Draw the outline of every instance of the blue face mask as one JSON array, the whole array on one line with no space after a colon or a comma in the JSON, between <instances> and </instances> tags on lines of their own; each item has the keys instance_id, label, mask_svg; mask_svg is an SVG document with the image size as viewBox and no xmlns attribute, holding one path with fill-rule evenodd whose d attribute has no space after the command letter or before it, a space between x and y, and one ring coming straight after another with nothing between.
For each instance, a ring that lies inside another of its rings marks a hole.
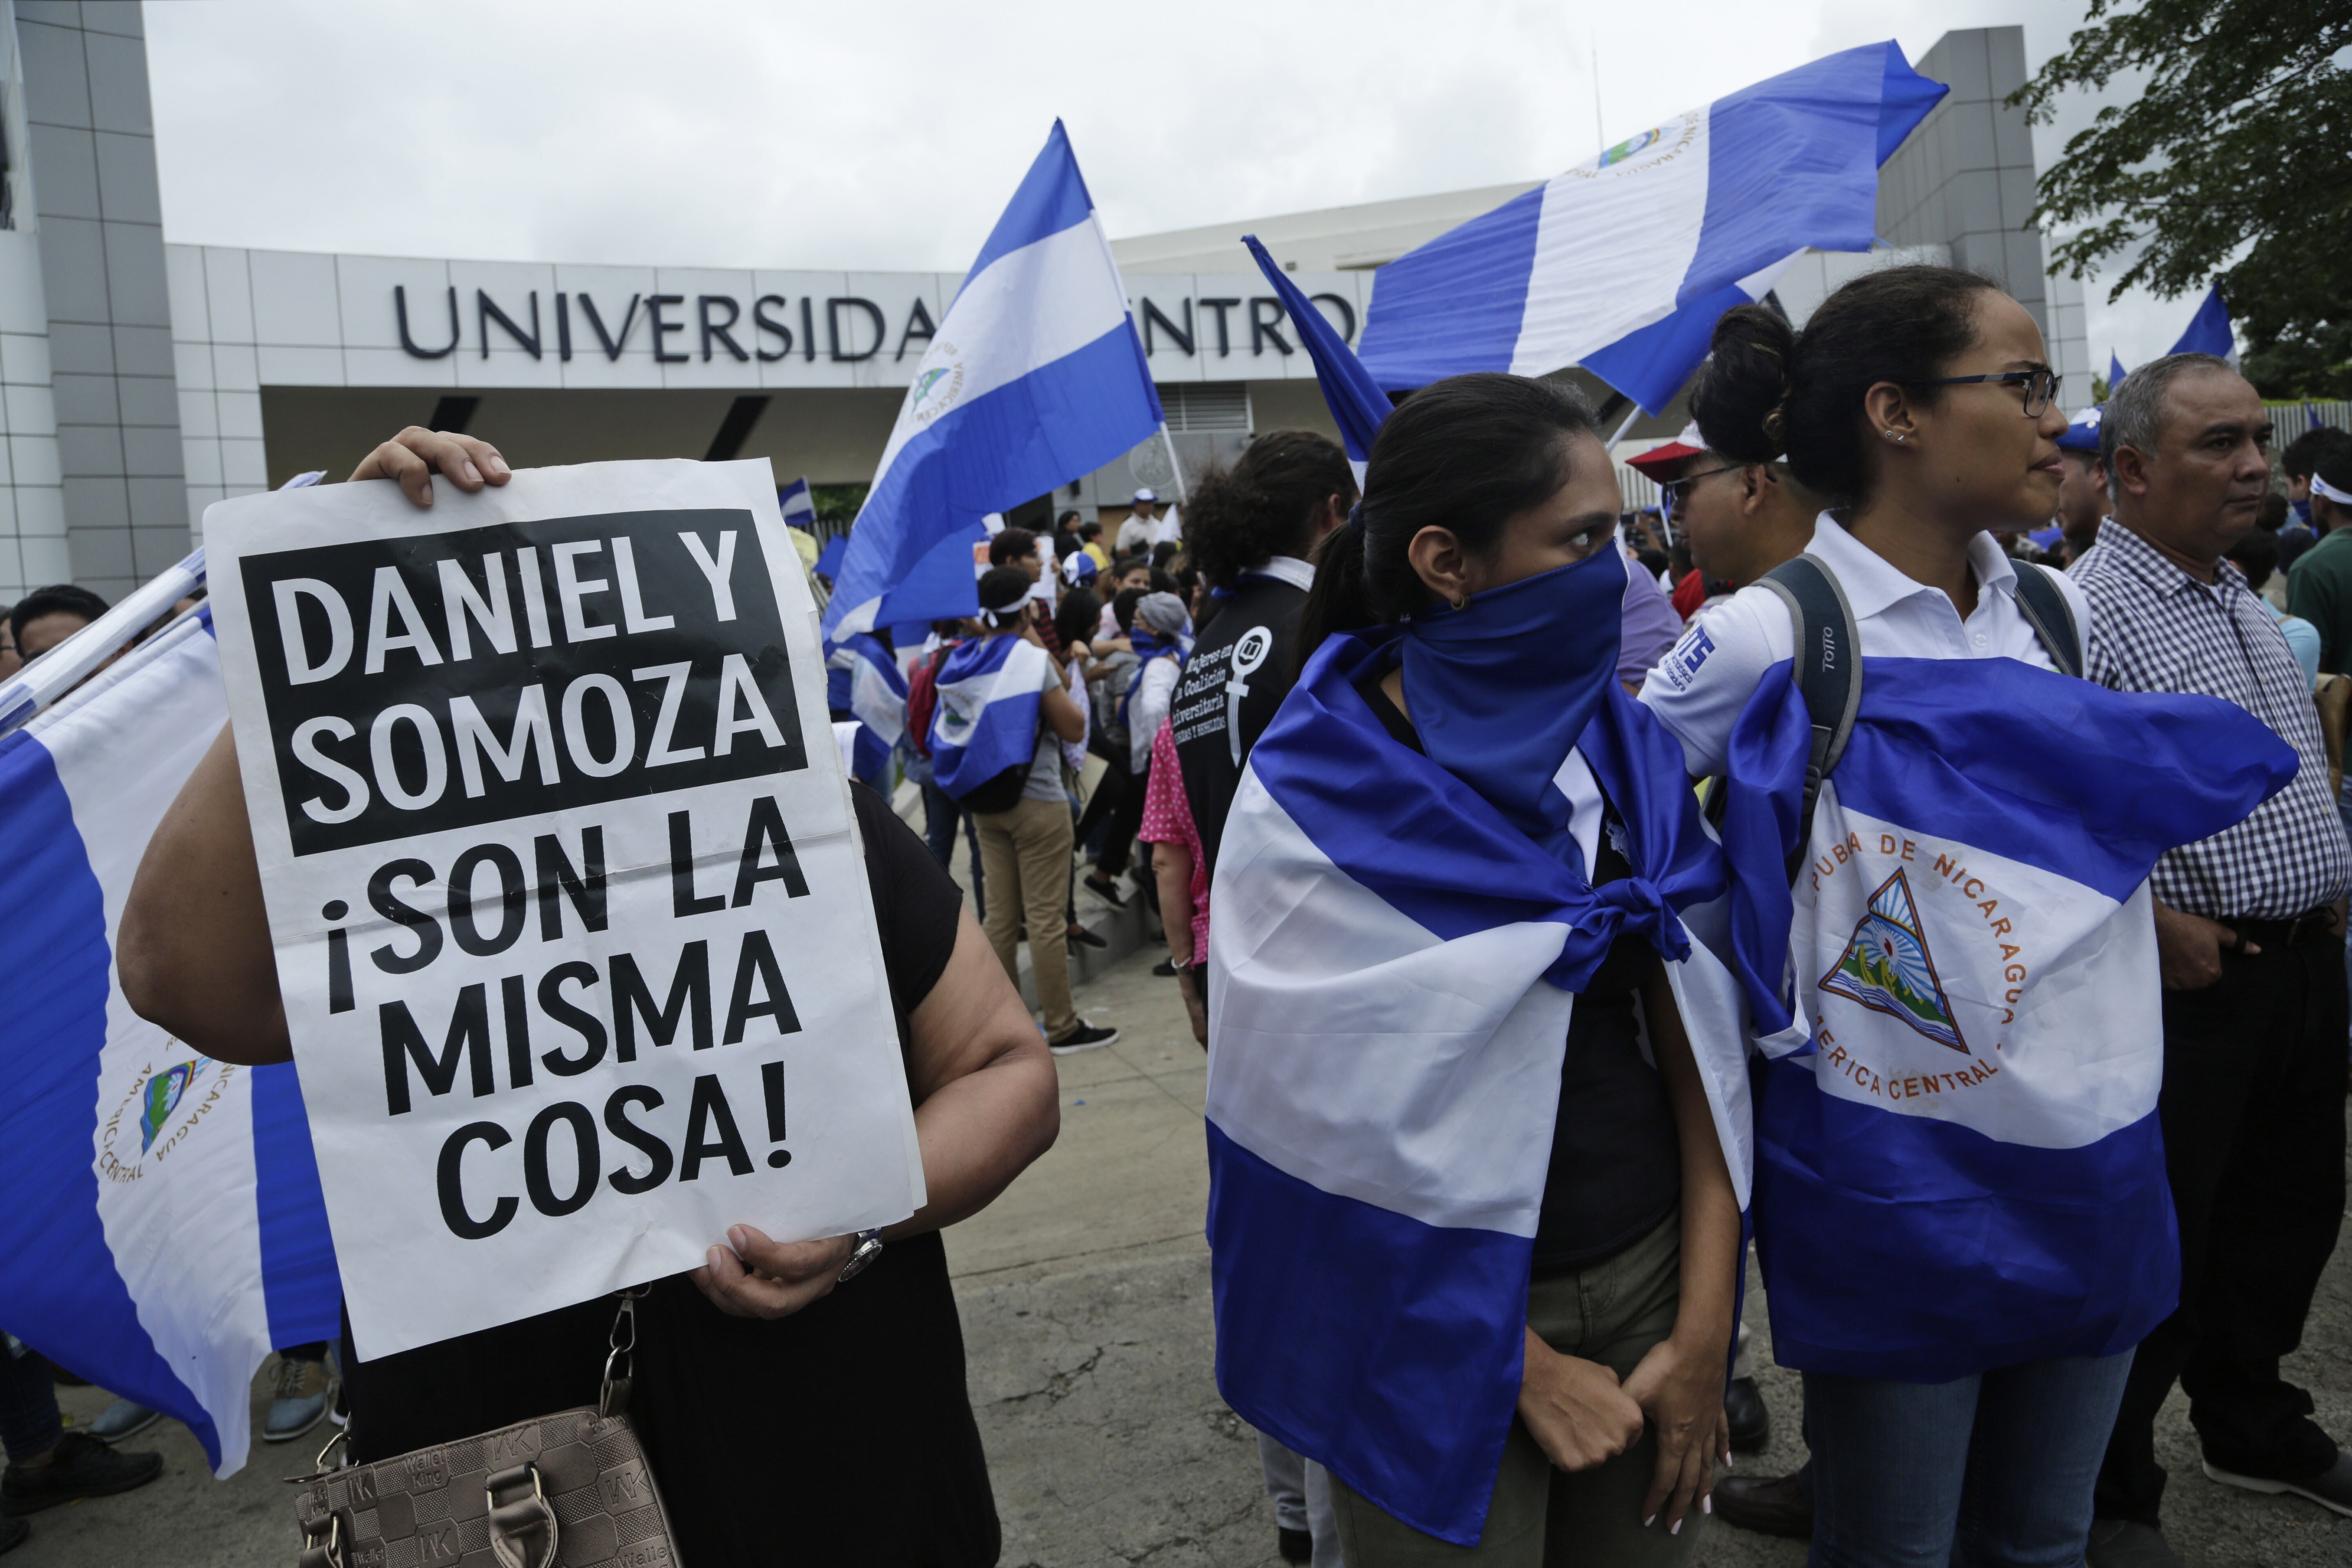
<instances>
[{"instance_id":1,"label":"blue face mask","mask_svg":"<svg viewBox=\"0 0 2352 1568\"><path fill-rule=\"evenodd\" d=\"M2290 507L2296 520L2306 526L2310 525L2312 510L2310 501L2306 499L2291 500Z\"/></svg>"},{"instance_id":2,"label":"blue face mask","mask_svg":"<svg viewBox=\"0 0 2352 1568\"><path fill-rule=\"evenodd\" d=\"M1627 575L1622 552L1611 542L1585 560L1475 595L1464 608L1417 612L1400 638L1406 703L1428 757L1465 782L1528 836L1559 854L1569 843L1570 803L1551 781L1615 681Z\"/></svg>"}]
</instances>

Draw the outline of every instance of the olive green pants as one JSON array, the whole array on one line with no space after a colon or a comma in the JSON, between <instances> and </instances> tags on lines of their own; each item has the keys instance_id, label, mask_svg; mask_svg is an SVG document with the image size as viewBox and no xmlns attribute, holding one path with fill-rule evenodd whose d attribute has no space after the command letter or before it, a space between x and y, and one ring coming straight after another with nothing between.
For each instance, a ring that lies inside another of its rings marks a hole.
<instances>
[{"instance_id":1,"label":"olive green pants","mask_svg":"<svg viewBox=\"0 0 2352 1568\"><path fill-rule=\"evenodd\" d=\"M1329 1487L1348 1568L1672 1568L1691 1561L1706 1519L1693 1509L1677 1533L1669 1535L1664 1518L1644 1529L1642 1508L1654 1472L1657 1442L1649 1429L1631 1449L1592 1469L1569 1473L1554 1469L1523 1424L1515 1417L1507 1438L1482 1539L1475 1548L1460 1547L1421 1532L1386 1514L1333 1476ZM1678 1301L1679 1221L1674 1217L1616 1256L1577 1274L1536 1281L1529 1291L1528 1326L1557 1352L1605 1364L1622 1379L1673 1328Z\"/></svg>"}]
</instances>

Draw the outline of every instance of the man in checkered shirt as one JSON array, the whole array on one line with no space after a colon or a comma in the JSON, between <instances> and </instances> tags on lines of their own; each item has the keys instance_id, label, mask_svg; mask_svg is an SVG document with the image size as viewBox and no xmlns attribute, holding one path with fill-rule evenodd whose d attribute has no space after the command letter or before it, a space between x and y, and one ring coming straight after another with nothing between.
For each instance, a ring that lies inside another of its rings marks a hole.
<instances>
[{"instance_id":1,"label":"man in checkered shirt","mask_svg":"<svg viewBox=\"0 0 2352 1568\"><path fill-rule=\"evenodd\" d=\"M2116 510L2073 574L2094 606L2086 664L2091 678L2118 690L2204 693L2239 704L2297 748L2303 767L2290 785L2231 830L2163 856L2152 875L2165 992L2165 1075L2159 1108L2182 1247L2181 1306L2140 1345L2097 1485L2091 1563L2177 1563L2157 1529L2165 1473L2154 1456L2153 1419L2177 1377L2185 1386L2209 1477L2258 1491L2292 1491L2352 1514L2352 1461L2310 1418L2310 1396L2279 1377L2279 1358L2294 1349L2343 1216L2347 1019L2343 917L2352 852L2329 789L2324 743L2303 672L2273 622L2223 553L2252 527L2269 480L2270 421L2255 389L2213 356L2177 353L2134 371L2107 404L2101 441Z\"/></svg>"}]
</instances>

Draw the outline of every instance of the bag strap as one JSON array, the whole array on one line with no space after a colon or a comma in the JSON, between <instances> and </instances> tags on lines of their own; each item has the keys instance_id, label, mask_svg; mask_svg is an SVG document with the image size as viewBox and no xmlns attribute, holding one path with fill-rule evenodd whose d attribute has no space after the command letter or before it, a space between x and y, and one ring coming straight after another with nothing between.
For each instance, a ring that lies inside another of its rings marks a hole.
<instances>
[{"instance_id":1,"label":"bag strap","mask_svg":"<svg viewBox=\"0 0 2352 1568\"><path fill-rule=\"evenodd\" d=\"M1811 742L1802 795L1797 848L1788 858L1791 882L1806 852L1822 784L1835 768L1850 738L1861 698L1861 675L1856 623L1840 584L1825 563L1802 553L1768 573L1760 583L1784 601L1790 613L1793 637L1792 673L1811 724Z\"/></svg>"},{"instance_id":2,"label":"bag strap","mask_svg":"<svg viewBox=\"0 0 2352 1568\"><path fill-rule=\"evenodd\" d=\"M2020 612L2032 626L2059 672L2080 679L2084 673L2079 629L2071 605L2050 570L2035 563L2017 562L2016 599Z\"/></svg>"}]
</instances>

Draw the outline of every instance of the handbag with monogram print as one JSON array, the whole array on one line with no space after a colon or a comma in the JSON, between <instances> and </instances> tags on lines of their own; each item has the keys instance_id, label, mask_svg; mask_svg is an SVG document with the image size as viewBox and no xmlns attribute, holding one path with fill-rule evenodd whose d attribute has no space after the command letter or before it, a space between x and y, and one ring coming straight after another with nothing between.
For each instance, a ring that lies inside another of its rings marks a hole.
<instances>
[{"instance_id":1,"label":"handbag with monogram print","mask_svg":"<svg viewBox=\"0 0 2352 1568\"><path fill-rule=\"evenodd\" d=\"M296 1506L303 1542L298 1568L679 1568L666 1511L635 1432L626 1417L638 1291L625 1292L615 1318L600 1402L373 1463L326 1469L296 1481L305 1489Z\"/></svg>"}]
</instances>

